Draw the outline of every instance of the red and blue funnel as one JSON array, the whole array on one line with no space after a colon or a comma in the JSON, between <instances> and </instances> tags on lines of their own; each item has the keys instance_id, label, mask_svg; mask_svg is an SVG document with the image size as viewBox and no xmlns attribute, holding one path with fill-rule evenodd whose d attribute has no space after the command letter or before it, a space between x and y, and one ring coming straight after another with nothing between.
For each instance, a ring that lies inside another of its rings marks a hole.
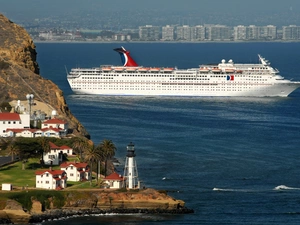
<instances>
[{"instance_id":1,"label":"red and blue funnel","mask_svg":"<svg viewBox=\"0 0 300 225\"><path fill-rule=\"evenodd\" d=\"M129 51L128 51L123 47L114 49L116 51L120 54L123 65L123 66L128 67L136 67L139 65L131 58L130 53Z\"/></svg>"}]
</instances>

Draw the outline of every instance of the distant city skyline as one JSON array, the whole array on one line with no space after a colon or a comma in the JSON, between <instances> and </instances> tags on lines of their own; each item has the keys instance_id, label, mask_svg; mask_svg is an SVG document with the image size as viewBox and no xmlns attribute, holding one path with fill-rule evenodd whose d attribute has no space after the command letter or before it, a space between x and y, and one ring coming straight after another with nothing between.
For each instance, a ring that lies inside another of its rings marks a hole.
<instances>
[{"instance_id":1,"label":"distant city skyline","mask_svg":"<svg viewBox=\"0 0 300 225\"><path fill-rule=\"evenodd\" d=\"M76 29L113 30L117 31L125 28L132 29L136 29L140 26L151 25L155 26L174 25L188 25L193 26L207 24L218 24L230 26L245 25L254 25L261 26L272 25L279 26L300 25L300 0L253 0L249 1L241 0L179 0L154 0L150 1L134 0L53 0L49 1L33 0L1 0L0 12L16 23L26 28L48 29L63 29L72 30Z\"/></svg>"}]
</instances>

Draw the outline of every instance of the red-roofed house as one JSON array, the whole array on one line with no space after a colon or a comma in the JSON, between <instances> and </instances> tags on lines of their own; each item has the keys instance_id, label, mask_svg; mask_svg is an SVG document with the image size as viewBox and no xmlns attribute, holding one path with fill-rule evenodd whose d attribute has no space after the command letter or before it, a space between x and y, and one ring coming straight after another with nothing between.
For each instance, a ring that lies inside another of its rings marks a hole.
<instances>
[{"instance_id":1,"label":"red-roofed house","mask_svg":"<svg viewBox=\"0 0 300 225\"><path fill-rule=\"evenodd\" d=\"M30 121L29 114L25 114L11 113L3 112L1 113L0 114L0 136L7 137L9 134L5 131L8 129L19 129L30 128Z\"/></svg>"},{"instance_id":2,"label":"red-roofed house","mask_svg":"<svg viewBox=\"0 0 300 225\"><path fill-rule=\"evenodd\" d=\"M67 175L69 181L77 181L90 180L91 176L91 172L89 167L87 163L68 162L65 162L60 165L61 169L62 170L66 171Z\"/></svg>"},{"instance_id":3,"label":"red-roofed house","mask_svg":"<svg viewBox=\"0 0 300 225\"><path fill-rule=\"evenodd\" d=\"M67 175L65 171L61 170L52 170L51 168L47 170L39 170L35 172L36 176L36 188L50 189L54 189L59 190L67 187Z\"/></svg>"},{"instance_id":4,"label":"red-roofed house","mask_svg":"<svg viewBox=\"0 0 300 225\"><path fill-rule=\"evenodd\" d=\"M60 146L60 150L64 153L62 154L67 154L69 156L73 155L73 149L70 147L66 145L62 145L64 146Z\"/></svg>"},{"instance_id":5,"label":"red-roofed house","mask_svg":"<svg viewBox=\"0 0 300 225\"><path fill-rule=\"evenodd\" d=\"M42 124L42 128L50 128L48 127L63 129L63 130L67 130L68 128L68 123L66 121L54 118L43 122Z\"/></svg>"},{"instance_id":6,"label":"red-roofed house","mask_svg":"<svg viewBox=\"0 0 300 225\"><path fill-rule=\"evenodd\" d=\"M51 142L49 142L50 148L50 152L44 152L43 155L43 159L45 164L50 165L59 165L63 160L63 154L72 155L73 151L73 149L65 145L61 146L60 147Z\"/></svg>"},{"instance_id":7,"label":"red-roofed house","mask_svg":"<svg viewBox=\"0 0 300 225\"><path fill-rule=\"evenodd\" d=\"M60 138L62 136L66 136L64 135L65 131L59 128L56 128L50 127L48 128L44 128L40 129L42 130L45 137L51 137Z\"/></svg>"},{"instance_id":8,"label":"red-roofed house","mask_svg":"<svg viewBox=\"0 0 300 225\"><path fill-rule=\"evenodd\" d=\"M7 136L10 137L35 137L35 129L26 128L20 129L16 129L8 128L6 131Z\"/></svg>"},{"instance_id":9,"label":"red-roofed house","mask_svg":"<svg viewBox=\"0 0 300 225\"><path fill-rule=\"evenodd\" d=\"M104 182L108 184L110 188L122 188L123 186L124 181L124 177L119 174L115 172L111 174L110 175L105 177L104 180Z\"/></svg>"}]
</instances>

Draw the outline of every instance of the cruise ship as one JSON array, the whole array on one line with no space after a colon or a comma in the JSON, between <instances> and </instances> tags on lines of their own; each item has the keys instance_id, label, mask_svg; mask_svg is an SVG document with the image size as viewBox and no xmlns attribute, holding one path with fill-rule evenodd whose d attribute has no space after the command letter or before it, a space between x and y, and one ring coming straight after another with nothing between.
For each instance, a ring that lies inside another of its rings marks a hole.
<instances>
[{"instance_id":1,"label":"cruise ship","mask_svg":"<svg viewBox=\"0 0 300 225\"><path fill-rule=\"evenodd\" d=\"M300 82L296 82L286 79L279 75L279 71L270 66L269 61L259 55L259 63L253 64L238 64L231 60L227 61L223 59L220 63L212 65L213 64L201 65L197 68L183 69L164 67L147 67L139 66L130 55L130 52L123 47L113 49L120 54L123 66L104 65L96 68L73 68L67 75L67 79L72 90L76 94L107 95L129 95L152 96L243 96L248 97L252 96L261 97L273 97L275 96L286 97L300 86Z\"/></svg>"}]
</instances>

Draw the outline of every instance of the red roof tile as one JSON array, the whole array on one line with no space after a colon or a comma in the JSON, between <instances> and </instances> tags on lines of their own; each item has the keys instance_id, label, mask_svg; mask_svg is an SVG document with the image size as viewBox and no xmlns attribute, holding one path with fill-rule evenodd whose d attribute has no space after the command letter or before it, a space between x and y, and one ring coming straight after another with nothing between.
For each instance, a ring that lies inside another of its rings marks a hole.
<instances>
[{"instance_id":1,"label":"red roof tile","mask_svg":"<svg viewBox=\"0 0 300 225\"><path fill-rule=\"evenodd\" d=\"M29 129L25 128L8 128L7 127L6 132L11 131L15 133L20 133L24 131L28 131L33 133L34 131L35 133L36 129L31 129L27 128Z\"/></svg>"},{"instance_id":2,"label":"red roof tile","mask_svg":"<svg viewBox=\"0 0 300 225\"><path fill-rule=\"evenodd\" d=\"M0 113L0 120L3 121L19 121L21 120L19 114L17 113L9 113L3 112L5 113Z\"/></svg>"},{"instance_id":3,"label":"red roof tile","mask_svg":"<svg viewBox=\"0 0 300 225\"><path fill-rule=\"evenodd\" d=\"M34 173L37 175L41 175L47 172L51 174L52 175L64 175L62 174L66 172L63 170L54 170L48 169L46 170L38 170Z\"/></svg>"},{"instance_id":4,"label":"red roof tile","mask_svg":"<svg viewBox=\"0 0 300 225\"><path fill-rule=\"evenodd\" d=\"M55 119L51 119L43 122L43 124L65 124L68 122L58 119L57 119L53 118Z\"/></svg>"},{"instance_id":5,"label":"red roof tile","mask_svg":"<svg viewBox=\"0 0 300 225\"><path fill-rule=\"evenodd\" d=\"M52 142L49 141L50 148L53 149L59 149L61 147L59 147Z\"/></svg>"},{"instance_id":6,"label":"red roof tile","mask_svg":"<svg viewBox=\"0 0 300 225\"><path fill-rule=\"evenodd\" d=\"M110 175L105 177L105 180L123 180L123 176L119 175L119 174L115 172L111 174Z\"/></svg>"},{"instance_id":7,"label":"red roof tile","mask_svg":"<svg viewBox=\"0 0 300 225\"><path fill-rule=\"evenodd\" d=\"M73 149L66 145L62 145L64 146L60 146L60 149L65 150L66 150Z\"/></svg>"},{"instance_id":8,"label":"red roof tile","mask_svg":"<svg viewBox=\"0 0 300 225\"><path fill-rule=\"evenodd\" d=\"M75 162L77 163L71 162L65 162L60 165L61 168L65 168L71 166L75 166L77 168L85 168L89 165L86 163L79 163Z\"/></svg>"}]
</instances>

